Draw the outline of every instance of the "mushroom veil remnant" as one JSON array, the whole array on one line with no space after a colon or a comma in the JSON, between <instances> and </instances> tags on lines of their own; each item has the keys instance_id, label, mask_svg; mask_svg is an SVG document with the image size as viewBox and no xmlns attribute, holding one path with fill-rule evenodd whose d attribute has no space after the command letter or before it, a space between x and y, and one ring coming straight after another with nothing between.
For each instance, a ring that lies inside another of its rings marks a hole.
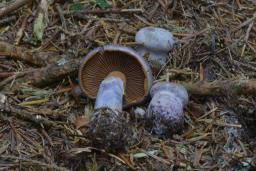
<instances>
[{"instance_id":1,"label":"mushroom veil remnant","mask_svg":"<svg viewBox=\"0 0 256 171\"><path fill-rule=\"evenodd\" d=\"M108 45L94 49L86 56L82 62L79 71L79 83L82 90L89 98L96 99L94 110L89 126L88 133L95 145L98 145L104 148L119 149L124 147L127 145L129 137L129 128L122 112L123 106L130 106L144 101L148 94L152 84L153 76L150 67L145 60L136 53L136 52L129 48L117 45Z\"/></svg>"},{"instance_id":2,"label":"mushroom veil remnant","mask_svg":"<svg viewBox=\"0 0 256 171\"><path fill-rule=\"evenodd\" d=\"M149 121L152 128L153 133L154 133L160 136L168 136L173 134L178 133L182 130L184 123L184 119L183 108L188 102L188 94L185 88L181 85L175 83L163 82L159 82L155 84L152 87L150 91L150 95L152 96L146 115Z\"/></svg>"},{"instance_id":3,"label":"mushroom veil remnant","mask_svg":"<svg viewBox=\"0 0 256 171\"><path fill-rule=\"evenodd\" d=\"M166 62L167 56L168 58L168 53L172 48L174 44L174 39L172 33L167 30L160 28L150 27L146 27L141 29L137 32L135 37L135 41L140 44L136 49L140 56L147 56L148 54L148 59L150 63L155 70L159 71L161 68Z\"/></svg>"}]
</instances>

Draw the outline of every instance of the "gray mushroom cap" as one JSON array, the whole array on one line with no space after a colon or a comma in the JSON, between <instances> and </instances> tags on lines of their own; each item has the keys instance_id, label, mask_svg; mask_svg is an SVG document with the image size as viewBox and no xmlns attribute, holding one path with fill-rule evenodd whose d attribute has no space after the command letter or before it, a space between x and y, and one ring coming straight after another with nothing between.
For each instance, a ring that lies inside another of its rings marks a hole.
<instances>
[{"instance_id":1,"label":"gray mushroom cap","mask_svg":"<svg viewBox=\"0 0 256 171\"><path fill-rule=\"evenodd\" d=\"M141 56L145 56L147 53L149 58L148 59L151 64L155 69L160 70L165 63L168 56L168 53L172 48L174 44L174 39L172 33L167 30L160 28L150 27L146 27L141 29L136 33L135 40L138 44L139 43L138 47L136 49L137 53Z\"/></svg>"},{"instance_id":2,"label":"gray mushroom cap","mask_svg":"<svg viewBox=\"0 0 256 171\"><path fill-rule=\"evenodd\" d=\"M141 29L136 33L135 39L137 43L143 44L144 47L150 50L155 51L164 52L168 52L172 49L174 42L173 36L172 33L167 30L160 28L150 27L146 27Z\"/></svg>"},{"instance_id":3,"label":"gray mushroom cap","mask_svg":"<svg viewBox=\"0 0 256 171\"><path fill-rule=\"evenodd\" d=\"M178 98L182 101L183 106L187 104L188 102L188 97L189 99L187 91L182 85L177 83L163 82L157 82L159 83L155 83L152 87L150 91L150 95L153 96L154 96L154 94L160 91L168 91L174 93L177 97Z\"/></svg>"}]
</instances>

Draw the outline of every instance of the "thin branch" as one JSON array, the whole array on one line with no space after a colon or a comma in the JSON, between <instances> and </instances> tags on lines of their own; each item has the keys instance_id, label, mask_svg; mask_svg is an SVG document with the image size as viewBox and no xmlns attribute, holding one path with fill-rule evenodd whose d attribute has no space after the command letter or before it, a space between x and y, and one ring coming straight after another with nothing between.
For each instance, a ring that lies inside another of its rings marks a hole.
<instances>
[{"instance_id":1,"label":"thin branch","mask_svg":"<svg viewBox=\"0 0 256 171\"><path fill-rule=\"evenodd\" d=\"M33 114L23 109L19 108L19 109L12 106L14 105L7 106L7 104L4 110L5 111L10 113L18 118L28 121L32 122L39 125L40 124L42 124L48 127L55 126L56 124L56 122L50 120L40 115L34 115L35 113Z\"/></svg>"},{"instance_id":2,"label":"thin branch","mask_svg":"<svg viewBox=\"0 0 256 171\"><path fill-rule=\"evenodd\" d=\"M205 81L194 83L190 83L182 82L181 84L188 90L189 94L194 95L200 95L204 96L215 95L225 95L228 93L234 93L239 95L243 94L244 95L256 95L256 80L242 79L231 79L227 80L218 80L211 82L205 82Z\"/></svg>"},{"instance_id":3,"label":"thin branch","mask_svg":"<svg viewBox=\"0 0 256 171\"><path fill-rule=\"evenodd\" d=\"M0 55L5 56L11 57L17 60L25 61L26 62L34 65L41 66L45 66L46 64L55 62L60 59L60 56L55 56L54 54L47 52L32 52L32 51L28 49L23 47L17 46L5 42L1 42L0 40Z\"/></svg>"},{"instance_id":4,"label":"thin branch","mask_svg":"<svg viewBox=\"0 0 256 171\"><path fill-rule=\"evenodd\" d=\"M8 155L1 155L0 158L5 159L3 158L8 159L9 159L22 161L24 161L20 163L26 164L23 162L28 162L29 164L34 165L40 165L49 169L52 169L60 171L69 171L69 169L62 167L60 167L55 164L50 164L42 162L37 160L29 159L21 157L19 157Z\"/></svg>"},{"instance_id":5,"label":"thin branch","mask_svg":"<svg viewBox=\"0 0 256 171\"><path fill-rule=\"evenodd\" d=\"M123 14L132 13L130 14L139 13L143 13L143 10L141 9L121 9L116 8L112 9L108 9L104 10L100 9L90 10L86 10L79 12L64 12L65 15L69 15L71 14L77 16L77 15L92 14Z\"/></svg>"},{"instance_id":6,"label":"thin branch","mask_svg":"<svg viewBox=\"0 0 256 171\"><path fill-rule=\"evenodd\" d=\"M33 1L31 0L16 0L15 2L9 5L7 5L4 7L0 9L0 18L4 16L8 15L14 11L31 2Z\"/></svg>"},{"instance_id":7,"label":"thin branch","mask_svg":"<svg viewBox=\"0 0 256 171\"><path fill-rule=\"evenodd\" d=\"M69 61L64 61L63 64L58 64L56 63L47 65L46 67L35 69L29 72L23 76L15 80L12 87L10 88L13 90L18 90L22 84L27 83L29 84L37 87L48 86L59 81L68 75L74 75L77 73L80 62L79 60L73 60ZM8 87L4 85L8 84L10 81L14 80L12 79L8 82L4 80L4 83L0 82L0 90L2 86L3 87L7 89L11 89Z\"/></svg>"}]
</instances>

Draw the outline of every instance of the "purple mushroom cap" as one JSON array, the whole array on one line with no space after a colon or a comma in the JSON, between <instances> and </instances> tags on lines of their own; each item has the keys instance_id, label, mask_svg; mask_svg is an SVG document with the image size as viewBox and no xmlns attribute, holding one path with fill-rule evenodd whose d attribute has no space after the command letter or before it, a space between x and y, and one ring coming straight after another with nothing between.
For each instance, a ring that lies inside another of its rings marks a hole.
<instances>
[{"instance_id":1,"label":"purple mushroom cap","mask_svg":"<svg viewBox=\"0 0 256 171\"><path fill-rule=\"evenodd\" d=\"M161 82L157 82L159 83L155 83L152 87L150 91L150 95L153 97L154 94L159 91L163 91L163 90L172 92L178 96L176 97L178 97L182 100L182 104L185 105L188 103L188 94L186 89L181 85L177 83Z\"/></svg>"},{"instance_id":2,"label":"purple mushroom cap","mask_svg":"<svg viewBox=\"0 0 256 171\"><path fill-rule=\"evenodd\" d=\"M159 69L166 63L166 60L168 56L168 52L173 48L174 43L174 39L172 33L167 30L161 28L153 27L146 27L141 29L137 32L135 37L135 41L140 44L136 49L139 55L144 56L148 53L149 54L149 58L148 58L151 64L154 68Z\"/></svg>"},{"instance_id":3,"label":"purple mushroom cap","mask_svg":"<svg viewBox=\"0 0 256 171\"><path fill-rule=\"evenodd\" d=\"M155 51L169 52L172 49L174 42L173 36L171 32L162 28L152 27L147 27L140 29L136 34L135 38L136 42L145 45L143 46L150 50Z\"/></svg>"}]
</instances>

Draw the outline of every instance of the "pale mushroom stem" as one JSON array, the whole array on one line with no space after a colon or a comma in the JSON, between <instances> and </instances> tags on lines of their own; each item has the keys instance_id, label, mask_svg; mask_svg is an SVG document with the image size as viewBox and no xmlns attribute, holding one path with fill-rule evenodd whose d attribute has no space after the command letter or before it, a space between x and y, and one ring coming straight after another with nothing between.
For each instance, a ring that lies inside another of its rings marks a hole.
<instances>
[{"instance_id":1,"label":"pale mushroom stem","mask_svg":"<svg viewBox=\"0 0 256 171\"><path fill-rule=\"evenodd\" d=\"M152 65L157 68L160 69L161 69L161 68L166 62L166 60L168 56L168 51L160 51L149 49L141 45L142 46L138 46L136 50L139 55L144 56L148 53L148 59L151 64Z\"/></svg>"},{"instance_id":2,"label":"pale mushroom stem","mask_svg":"<svg viewBox=\"0 0 256 171\"><path fill-rule=\"evenodd\" d=\"M125 79L124 75L120 72L115 71L111 73L101 82L97 95L94 109L107 108L114 110L122 111L123 101L123 97L125 89Z\"/></svg>"}]
</instances>

